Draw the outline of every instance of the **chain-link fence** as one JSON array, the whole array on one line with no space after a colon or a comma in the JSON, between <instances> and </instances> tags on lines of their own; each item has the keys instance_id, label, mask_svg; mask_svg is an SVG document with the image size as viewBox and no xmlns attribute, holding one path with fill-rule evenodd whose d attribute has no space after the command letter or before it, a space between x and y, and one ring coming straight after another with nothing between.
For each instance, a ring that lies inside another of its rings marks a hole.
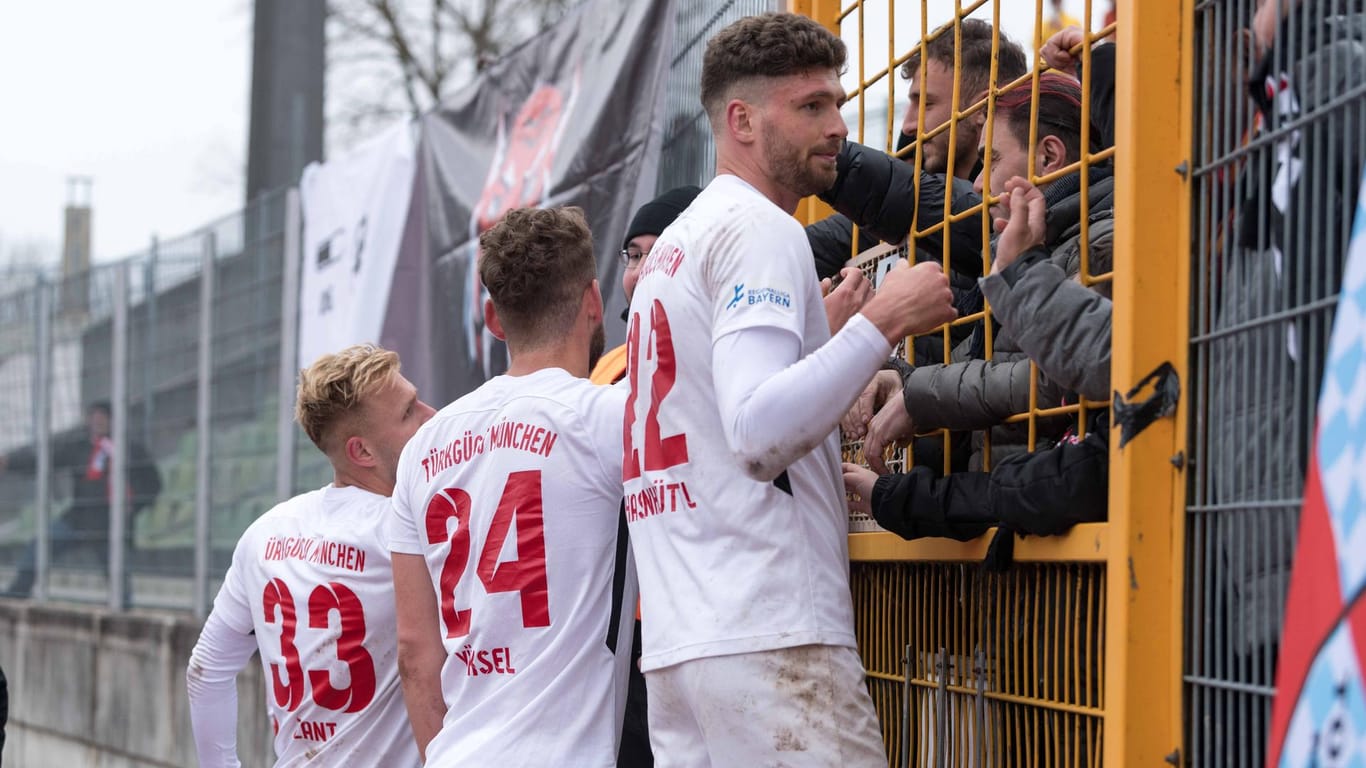
<instances>
[{"instance_id":1,"label":"chain-link fence","mask_svg":"<svg viewBox=\"0 0 1366 768\"><path fill-rule=\"evenodd\" d=\"M1314 0L1297 3L1227 0L1197 5L1195 55L1196 126L1191 350L1194 406L1190 452L1193 464L1187 516L1187 610L1185 674L1190 765L1262 766L1275 682L1275 668L1321 375L1351 227L1366 140L1366 19L1360 3Z\"/></svg>"},{"instance_id":2,"label":"chain-link fence","mask_svg":"<svg viewBox=\"0 0 1366 768\"><path fill-rule=\"evenodd\" d=\"M661 192L683 185L704 185L709 181L715 166L715 150L710 126L700 101L702 59L707 41L717 32L741 17L782 9L784 4L778 0L712 0L708 2L681 2L677 4L676 28L672 55L667 76L664 111L664 138L657 189Z\"/></svg>"},{"instance_id":3,"label":"chain-link fence","mask_svg":"<svg viewBox=\"0 0 1366 768\"><path fill-rule=\"evenodd\" d=\"M5 330L0 335L0 451L4 452L5 472L0 477L0 548L5 554L0 573L12 592L123 606L152 606L203 610L245 527L276 501L280 487L278 467L293 467L292 452L279 446L281 392L293 390L293 362L284 367L289 381L281 381L282 313L294 305L284 295L287 233L299 223L289 193L263 195L243 211L179 239L157 242L131 258L0 297ZM322 484L327 477L310 461L297 472L289 488Z\"/></svg>"}]
</instances>

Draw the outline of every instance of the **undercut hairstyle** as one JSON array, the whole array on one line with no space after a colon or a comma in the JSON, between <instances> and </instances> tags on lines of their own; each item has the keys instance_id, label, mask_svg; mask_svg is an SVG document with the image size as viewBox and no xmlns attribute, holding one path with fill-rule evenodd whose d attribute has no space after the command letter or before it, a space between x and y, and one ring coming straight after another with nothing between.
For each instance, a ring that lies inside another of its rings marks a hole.
<instances>
[{"instance_id":1,"label":"undercut hairstyle","mask_svg":"<svg viewBox=\"0 0 1366 768\"><path fill-rule=\"evenodd\" d=\"M961 99L966 108L968 99L988 88L990 81L993 29L991 23L978 19L961 19L960 24L961 44L958 61ZM1028 70L1027 60L1021 46L1001 31L997 51L997 84L1005 85L1023 76ZM955 65L955 38L952 20L934 30L923 50L929 59L953 72ZM922 56L921 49L918 45L900 68L901 76L908 81L918 75Z\"/></svg>"},{"instance_id":2,"label":"undercut hairstyle","mask_svg":"<svg viewBox=\"0 0 1366 768\"><path fill-rule=\"evenodd\" d=\"M709 40L704 54L701 83L701 103L714 124L718 122L726 104L735 96L736 89L758 79L781 77L817 70L832 70L842 75L846 63L847 53L843 40L809 17L790 13L767 13L743 18L729 25Z\"/></svg>"},{"instance_id":3,"label":"undercut hairstyle","mask_svg":"<svg viewBox=\"0 0 1366 768\"><path fill-rule=\"evenodd\" d=\"M389 382L392 375L400 370L400 362L397 353L369 344L361 344L348 347L338 352L324 355L300 372L295 411L295 419L318 448L327 454L338 447L335 443L339 426L352 423L359 414L359 406Z\"/></svg>"},{"instance_id":4,"label":"undercut hairstyle","mask_svg":"<svg viewBox=\"0 0 1366 768\"><path fill-rule=\"evenodd\" d=\"M1063 143L1068 163L1080 159L1080 149L1082 117L1080 84L1070 77L1054 72L1039 75L1038 92L1038 119L1037 139L1041 140L1047 136L1055 136ZM996 99L995 114L1006 118L1012 134L1022 146L1032 149L1029 144L1032 88L1027 81L1016 88L1001 94ZM1089 135L1090 151L1095 152L1100 150L1100 132L1093 124Z\"/></svg>"},{"instance_id":5,"label":"undercut hairstyle","mask_svg":"<svg viewBox=\"0 0 1366 768\"><path fill-rule=\"evenodd\" d=\"M557 343L572 326L580 309L585 288L597 277L592 237L582 210L576 207L547 208L524 208L511 210L495 225L480 236L479 276L490 296L511 348L534 347L547 342Z\"/></svg>"}]
</instances>

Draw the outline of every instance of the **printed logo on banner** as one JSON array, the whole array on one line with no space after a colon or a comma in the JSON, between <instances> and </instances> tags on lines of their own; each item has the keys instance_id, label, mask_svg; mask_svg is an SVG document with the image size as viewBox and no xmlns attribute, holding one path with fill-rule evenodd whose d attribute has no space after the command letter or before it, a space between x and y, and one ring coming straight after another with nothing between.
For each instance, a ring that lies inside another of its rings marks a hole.
<instances>
[{"instance_id":1,"label":"printed logo on banner","mask_svg":"<svg viewBox=\"0 0 1366 768\"><path fill-rule=\"evenodd\" d=\"M564 132L567 118L572 111L579 89L579 76L577 66L567 97L557 85L546 83L538 86L520 107L507 128L507 112L498 121L497 143L489 174L470 219L474 257L467 260L467 316L463 319L470 362L481 367L485 379L498 375L506 368L506 347L484 327L483 307L487 296L478 276L478 236L493 226L506 212L515 208L543 204L554 163Z\"/></svg>"}]
</instances>

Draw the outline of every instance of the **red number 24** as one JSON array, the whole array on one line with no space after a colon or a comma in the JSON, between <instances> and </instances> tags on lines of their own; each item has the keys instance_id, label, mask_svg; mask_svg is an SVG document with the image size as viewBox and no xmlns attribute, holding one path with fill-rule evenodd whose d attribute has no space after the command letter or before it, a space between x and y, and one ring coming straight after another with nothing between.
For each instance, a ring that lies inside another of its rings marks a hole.
<instances>
[{"instance_id":1,"label":"red number 24","mask_svg":"<svg viewBox=\"0 0 1366 768\"><path fill-rule=\"evenodd\" d=\"M543 520L541 470L527 470L509 474L477 563L476 572L487 593L519 592L524 627L548 627L550 623ZM455 591L469 562L471 498L467 492L458 488L448 488L437 493L428 504L425 519L428 543L435 545L447 542L448 521L454 516L458 525L449 535L450 550L444 562L440 578L440 612L449 640L462 637L470 633L471 609L458 610L455 606ZM498 557L514 524L518 559L499 562Z\"/></svg>"},{"instance_id":2,"label":"red number 24","mask_svg":"<svg viewBox=\"0 0 1366 768\"><path fill-rule=\"evenodd\" d=\"M633 439L633 430L636 418L636 401L639 390L639 353L641 330L641 314L632 314L627 343L627 351L630 387L625 413L624 436L623 482L640 477L643 471L659 470L688 462L686 434L679 434L662 438L658 417L661 403L673 387L676 379L677 367L670 325L662 303L657 299L652 303L647 355L657 358L656 367L650 381L649 392L650 398L644 426L643 461Z\"/></svg>"}]
</instances>

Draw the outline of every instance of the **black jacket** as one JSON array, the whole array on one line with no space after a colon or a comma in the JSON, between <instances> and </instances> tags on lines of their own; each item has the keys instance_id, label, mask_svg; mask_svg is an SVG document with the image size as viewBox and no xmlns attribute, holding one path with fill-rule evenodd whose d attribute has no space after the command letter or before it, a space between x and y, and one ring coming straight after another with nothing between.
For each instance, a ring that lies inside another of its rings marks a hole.
<instances>
[{"instance_id":1,"label":"black jacket","mask_svg":"<svg viewBox=\"0 0 1366 768\"><path fill-rule=\"evenodd\" d=\"M1095 420L1095 429L1079 442L1065 441L1048 450L1012 456L1000 462L991 472L958 472L938 478L929 467L917 466L907 473L883 475L875 483L871 503L873 516L882 527L905 538L944 537L967 541L998 525L1016 532L1037 535L1060 535L1079 522L1106 521L1108 488L1108 429L1103 412Z\"/></svg>"},{"instance_id":2,"label":"black jacket","mask_svg":"<svg viewBox=\"0 0 1366 768\"><path fill-rule=\"evenodd\" d=\"M923 230L942 220L945 195L945 177L941 174L919 173L919 197L915 189L917 176L912 165L887 153L852 142L845 142L837 158L838 175L832 188L819 196L840 214L808 225L807 231L819 277L833 276L855 254L850 245L853 223L860 227L859 253L880 241L899 243L906 239L913 221ZM951 224L951 270L973 279L981 274L981 217L980 213ZM981 199L972 189L972 181L954 178L950 187L952 212L958 213L977 205ZM917 261L928 258L940 262L943 246L942 229L916 240Z\"/></svg>"},{"instance_id":3,"label":"black jacket","mask_svg":"<svg viewBox=\"0 0 1366 768\"><path fill-rule=\"evenodd\" d=\"M97 515L107 514L110 488L107 465L91 462L95 447L85 432L76 436L55 442L52 448L52 468L54 473L68 473L71 484L71 513L91 512ZM137 442L129 441L128 485L129 513L135 513L152 505L161 491L161 478L156 466L144 446ZM8 469L17 472L33 472L36 468L36 453L27 447L7 455Z\"/></svg>"}]
</instances>

